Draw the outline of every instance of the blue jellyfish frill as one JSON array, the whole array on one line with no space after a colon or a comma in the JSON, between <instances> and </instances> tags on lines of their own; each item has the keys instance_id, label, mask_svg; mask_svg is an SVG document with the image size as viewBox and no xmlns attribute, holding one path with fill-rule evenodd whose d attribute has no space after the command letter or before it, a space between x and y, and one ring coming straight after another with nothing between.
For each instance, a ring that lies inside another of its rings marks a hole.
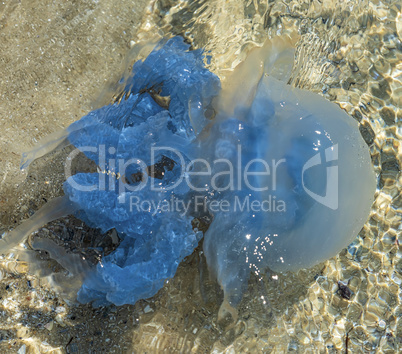
<instances>
[{"instance_id":1,"label":"blue jellyfish frill","mask_svg":"<svg viewBox=\"0 0 402 354\"><path fill-rule=\"evenodd\" d=\"M87 277L78 294L78 300L84 303L95 300L97 304L111 302L117 305L134 303L139 299L151 297L162 287L166 279L173 277L181 260L192 253L203 233L194 231L183 200L189 186L181 182L183 163L189 159L189 144L197 137L190 119L197 120L198 127L203 125L204 110L210 106L212 98L218 94L220 87L219 78L204 68L202 51L188 51L189 47L178 36L158 45L145 60L136 62L125 90L128 94L121 101L93 111L69 127L68 140L99 166L99 173L80 173L70 177L64 184L65 195L80 209L75 214L90 226L99 228L105 232L114 227L123 239L117 250L103 259L94 272Z\"/></svg>"}]
</instances>

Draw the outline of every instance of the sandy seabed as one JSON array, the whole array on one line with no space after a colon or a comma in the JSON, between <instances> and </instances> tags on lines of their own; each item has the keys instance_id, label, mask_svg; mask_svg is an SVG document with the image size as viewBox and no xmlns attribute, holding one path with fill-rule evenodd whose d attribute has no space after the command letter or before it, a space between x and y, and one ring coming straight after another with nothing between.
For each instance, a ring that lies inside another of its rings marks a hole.
<instances>
[{"instance_id":1,"label":"sandy seabed","mask_svg":"<svg viewBox=\"0 0 402 354\"><path fill-rule=\"evenodd\" d=\"M120 0L110 1L43 1L9 0L0 3L0 233L9 230L31 215L48 200L62 193L64 154L54 154L38 161L26 173L19 170L20 156L42 138L68 126L104 100L112 83L118 80L125 67L126 55L135 43L164 34L182 35L196 47L205 47L212 55L210 68L223 79L253 46L262 44L267 37L296 32L300 35L292 84L321 94L338 104L360 123L360 130L369 147L379 183L370 218L354 243L353 252L344 250L336 257L311 269L292 274L267 274L262 282L252 279L239 309L239 319L234 327L226 329L218 324L219 294L205 279L199 248L181 264L175 277L154 297L131 306L93 308L88 305L76 305L66 302L29 271L27 263L18 262L10 255L0 260L0 352L9 353L182 352L346 352L399 352L402 347L402 252L400 244L402 209L401 175L402 103L402 15L399 1L370 2L366 1L274 1L269 3L219 0L180 2L162 0L153 2ZM77 238L96 238L96 234L72 218L65 219L40 231L69 230ZM56 264L49 262L49 267L57 268Z\"/></svg>"}]
</instances>

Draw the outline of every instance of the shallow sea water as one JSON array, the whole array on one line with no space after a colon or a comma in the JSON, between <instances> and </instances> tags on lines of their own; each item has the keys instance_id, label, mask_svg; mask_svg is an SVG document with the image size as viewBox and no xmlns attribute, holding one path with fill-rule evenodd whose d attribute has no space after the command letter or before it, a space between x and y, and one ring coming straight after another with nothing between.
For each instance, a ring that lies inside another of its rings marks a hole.
<instances>
[{"instance_id":1,"label":"shallow sea water","mask_svg":"<svg viewBox=\"0 0 402 354\"><path fill-rule=\"evenodd\" d=\"M196 48L203 47L212 54L210 69L223 78L244 58L250 49L277 35L298 33L296 62L290 84L313 91L338 104L360 123L360 131L369 147L379 182L370 218L351 247L332 259L311 269L287 274L268 274L262 283L251 278L249 289L239 307L239 320L233 328L226 329L217 322L220 297L213 284L208 284L198 249L182 263L175 277L154 297L131 306L100 308L70 305L45 286L42 281L27 272L27 265L10 256L0 260L0 352L58 353L125 352L317 352L380 352L395 353L402 350L402 223L402 110L402 14L400 1L223 1L124 1L0 1L0 233L10 229L32 214L50 198L60 195L63 178L63 151L38 160L25 175L18 168L21 154L46 135L69 125L96 106L109 102L117 92L114 84L133 57L125 55L138 42L165 35L182 35ZM66 247L94 245L102 241L97 234L72 218L66 218L41 229L41 237L55 232ZM49 269L57 269L57 264L49 262ZM61 240L67 234L71 236L68 241Z\"/></svg>"}]
</instances>

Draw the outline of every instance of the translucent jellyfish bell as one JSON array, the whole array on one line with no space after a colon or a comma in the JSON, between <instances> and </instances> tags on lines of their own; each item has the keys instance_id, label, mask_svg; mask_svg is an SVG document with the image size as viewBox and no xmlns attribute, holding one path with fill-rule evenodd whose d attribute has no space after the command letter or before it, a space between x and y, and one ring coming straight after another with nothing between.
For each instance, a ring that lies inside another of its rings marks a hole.
<instances>
[{"instance_id":1,"label":"translucent jellyfish bell","mask_svg":"<svg viewBox=\"0 0 402 354\"><path fill-rule=\"evenodd\" d=\"M224 83L218 106L220 111L208 130L209 134L201 144L202 149L213 167L211 175L221 174L220 191L212 198L221 203L225 201L225 208L215 208L214 220L204 237L204 250L209 267L224 290L226 305L236 306L246 288L251 271L261 275L267 268L276 271L296 270L313 266L334 256L354 239L368 218L376 186L376 182L368 148L360 134L357 123L335 104L314 93L292 87L274 77L274 73L283 73L281 64L274 59L282 57L275 49L291 54L290 43L277 38L254 52L234 72L228 83ZM215 161L227 158L235 166L233 176L223 164ZM277 68L276 72L269 71L270 65Z\"/></svg>"}]
</instances>

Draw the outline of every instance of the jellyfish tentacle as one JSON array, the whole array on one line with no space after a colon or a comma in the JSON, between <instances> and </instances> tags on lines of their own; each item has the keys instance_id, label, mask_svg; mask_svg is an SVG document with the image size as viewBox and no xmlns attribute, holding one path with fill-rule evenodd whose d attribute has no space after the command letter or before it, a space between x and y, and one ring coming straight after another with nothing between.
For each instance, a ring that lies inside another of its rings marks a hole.
<instances>
[{"instance_id":1,"label":"jellyfish tentacle","mask_svg":"<svg viewBox=\"0 0 402 354\"><path fill-rule=\"evenodd\" d=\"M21 158L20 169L25 171L31 163L37 159L44 156L49 153L55 151L62 149L70 144L67 138L69 133L67 129L63 129L63 130L53 133L41 140L34 146L32 150L23 153Z\"/></svg>"},{"instance_id":2,"label":"jellyfish tentacle","mask_svg":"<svg viewBox=\"0 0 402 354\"><path fill-rule=\"evenodd\" d=\"M30 234L49 222L59 218L73 213L78 209L77 205L71 202L66 196L54 198L47 203L32 216L19 225L0 240L0 254L5 254L26 240L26 239Z\"/></svg>"}]
</instances>

